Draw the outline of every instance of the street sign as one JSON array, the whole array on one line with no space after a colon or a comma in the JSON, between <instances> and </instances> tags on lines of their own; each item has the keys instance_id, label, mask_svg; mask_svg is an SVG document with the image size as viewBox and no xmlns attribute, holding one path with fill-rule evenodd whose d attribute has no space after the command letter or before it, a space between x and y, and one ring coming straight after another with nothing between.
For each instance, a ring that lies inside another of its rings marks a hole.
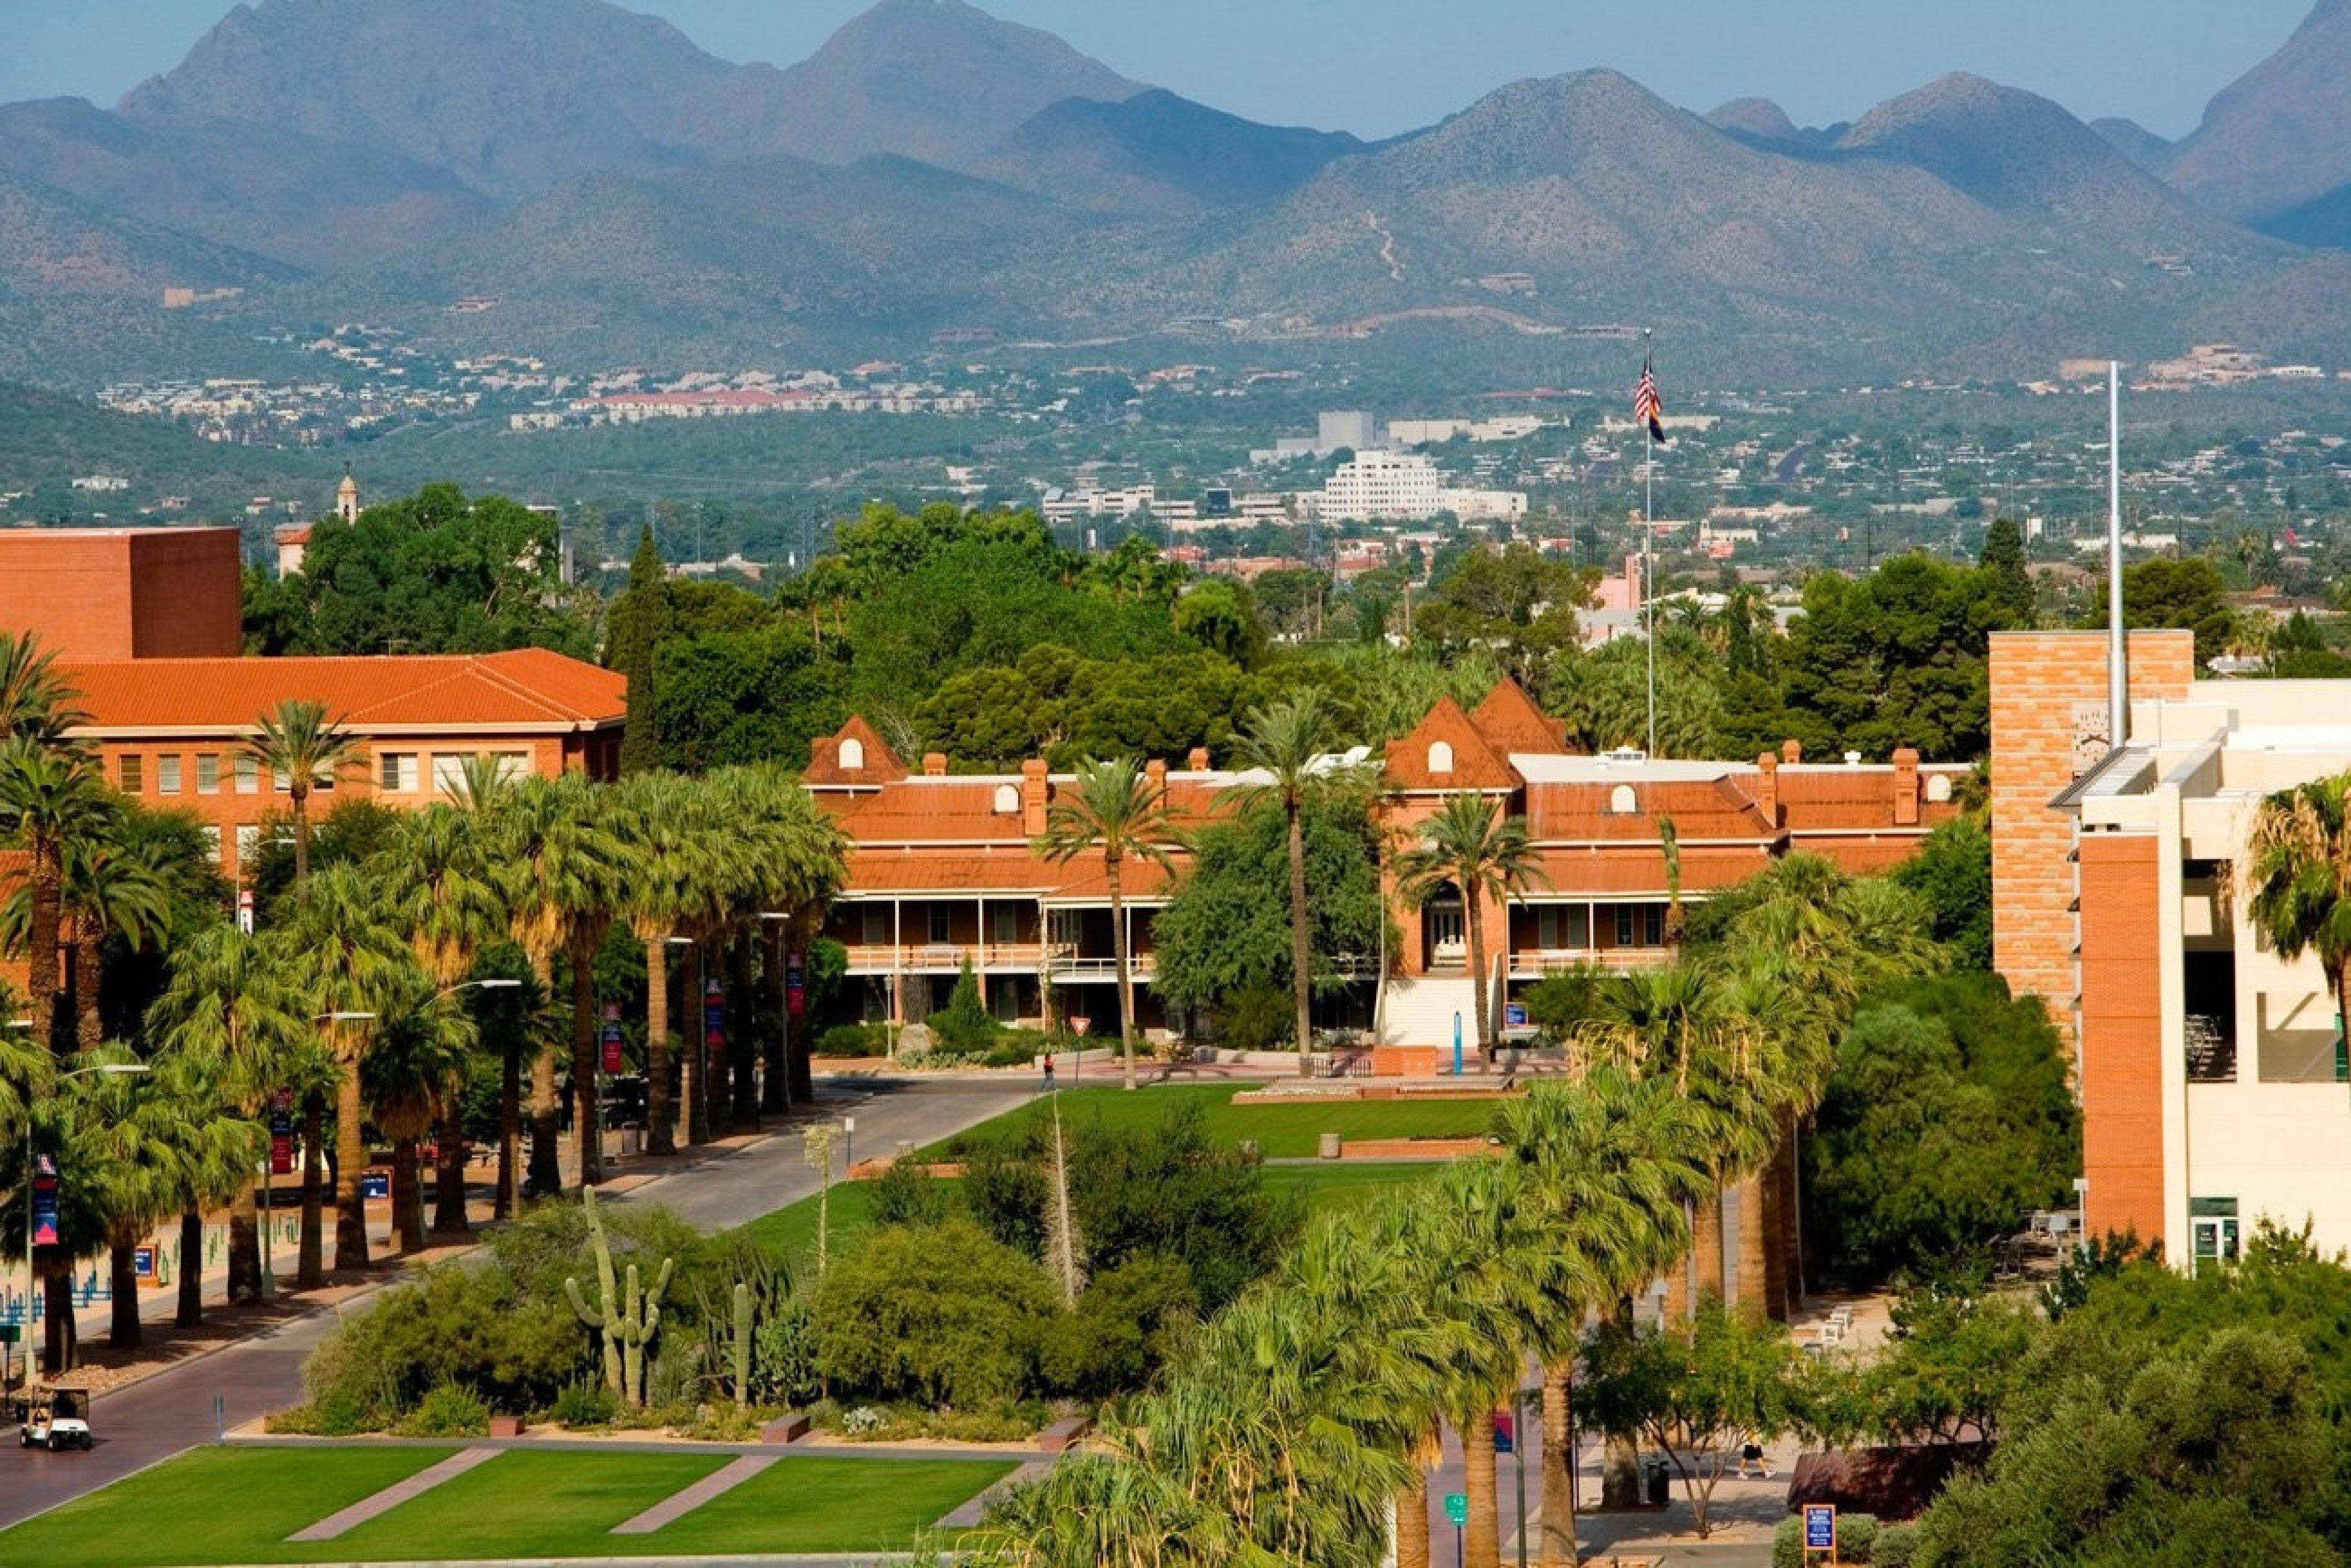
<instances>
[{"instance_id":1,"label":"street sign","mask_svg":"<svg viewBox=\"0 0 2351 1568\"><path fill-rule=\"evenodd\" d=\"M1518 1002L1505 1003L1504 1019L1505 1029L1520 1030L1529 1028L1529 1014L1525 1004Z\"/></svg>"},{"instance_id":2,"label":"street sign","mask_svg":"<svg viewBox=\"0 0 2351 1568\"><path fill-rule=\"evenodd\" d=\"M1445 1510L1448 1521L1457 1528L1465 1527L1468 1518L1468 1500L1466 1493L1447 1493L1444 1500Z\"/></svg>"},{"instance_id":3,"label":"street sign","mask_svg":"<svg viewBox=\"0 0 2351 1568\"><path fill-rule=\"evenodd\" d=\"M143 1281L155 1280L157 1260L155 1249L150 1245L134 1248L132 1255L134 1278Z\"/></svg>"},{"instance_id":4,"label":"street sign","mask_svg":"<svg viewBox=\"0 0 2351 1568\"><path fill-rule=\"evenodd\" d=\"M1834 1552L1836 1548L1836 1508L1832 1504L1804 1504L1802 1512L1804 1550L1808 1552L1818 1551Z\"/></svg>"},{"instance_id":5,"label":"street sign","mask_svg":"<svg viewBox=\"0 0 2351 1568\"><path fill-rule=\"evenodd\" d=\"M1087 1034L1091 1021L1090 1018L1081 1016L1071 1016L1067 1019L1073 1033L1081 1038Z\"/></svg>"}]
</instances>

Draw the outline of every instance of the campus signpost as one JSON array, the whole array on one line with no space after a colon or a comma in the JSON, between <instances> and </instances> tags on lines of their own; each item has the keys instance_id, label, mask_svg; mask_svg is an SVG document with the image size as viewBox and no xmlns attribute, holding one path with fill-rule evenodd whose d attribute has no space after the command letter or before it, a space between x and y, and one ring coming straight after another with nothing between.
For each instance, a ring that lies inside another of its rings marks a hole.
<instances>
[{"instance_id":1,"label":"campus signpost","mask_svg":"<svg viewBox=\"0 0 2351 1568\"><path fill-rule=\"evenodd\" d=\"M1807 1503L1802 1510L1802 1551L1808 1563L1818 1553L1825 1552L1832 1568L1837 1563L1836 1507L1830 1504Z\"/></svg>"},{"instance_id":2,"label":"campus signpost","mask_svg":"<svg viewBox=\"0 0 2351 1568\"><path fill-rule=\"evenodd\" d=\"M1447 1516L1455 1530L1457 1549L1456 1559L1457 1568L1464 1568L1464 1555L1463 1534L1468 1517L1468 1500L1466 1493L1453 1492L1445 1495L1444 1505Z\"/></svg>"}]
</instances>

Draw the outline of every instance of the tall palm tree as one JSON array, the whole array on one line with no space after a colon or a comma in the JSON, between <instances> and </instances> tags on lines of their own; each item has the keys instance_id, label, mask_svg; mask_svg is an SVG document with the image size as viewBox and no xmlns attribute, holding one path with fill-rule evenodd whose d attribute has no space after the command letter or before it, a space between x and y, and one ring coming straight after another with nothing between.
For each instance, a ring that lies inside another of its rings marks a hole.
<instances>
[{"instance_id":1,"label":"tall palm tree","mask_svg":"<svg viewBox=\"0 0 2351 1568\"><path fill-rule=\"evenodd\" d=\"M1663 861L1667 901L1663 934L1666 946L1669 951L1680 949L1687 934L1687 915L1681 898L1683 869L1677 829L1670 815L1658 819L1657 831Z\"/></svg>"},{"instance_id":2,"label":"tall palm tree","mask_svg":"<svg viewBox=\"0 0 2351 1568\"><path fill-rule=\"evenodd\" d=\"M26 959L30 1012L37 1039L53 1043L58 1040L59 948L64 850L75 839L101 831L112 810L110 797L84 750L46 743L21 732L0 741L0 841L14 841L26 852Z\"/></svg>"},{"instance_id":3,"label":"tall palm tree","mask_svg":"<svg viewBox=\"0 0 2351 1568\"><path fill-rule=\"evenodd\" d=\"M74 705L78 695L55 668L55 653L42 649L37 636L0 631L0 737L23 737L41 745L57 745L69 729L87 721L88 716Z\"/></svg>"},{"instance_id":4,"label":"tall palm tree","mask_svg":"<svg viewBox=\"0 0 2351 1568\"><path fill-rule=\"evenodd\" d=\"M501 812L494 855L510 915L509 932L544 981L552 976L554 956L561 953L569 962L575 1127L582 1186L601 1182L597 1040L593 964L605 935L624 904L639 858L604 790L576 773L556 780L531 779L517 784ZM551 1041L535 1064L530 1187L541 1194L559 1190L557 1064Z\"/></svg>"},{"instance_id":5,"label":"tall palm tree","mask_svg":"<svg viewBox=\"0 0 2351 1568\"><path fill-rule=\"evenodd\" d=\"M363 1188L368 1168L364 1068L367 1055L418 982L416 966L401 930L391 916L381 886L359 868L346 864L329 867L308 882L287 925L336 1061L336 1270L365 1268L370 1260Z\"/></svg>"},{"instance_id":6,"label":"tall palm tree","mask_svg":"<svg viewBox=\"0 0 2351 1568\"><path fill-rule=\"evenodd\" d=\"M1475 792L1450 795L1441 809L1420 825L1420 841L1397 857L1398 887L1416 906L1449 884L1458 890L1464 902L1468 956L1474 983L1473 1004L1479 1050L1490 1058L1494 1043L1481 910L1489 899L1504 905L1528 888L1546 883L1540 856L1531 845L1524 818L1504 816L1495 802Z\"/></svg>"},{"instance_id":7,"label":"tall palm tree","mask_svg":"<svg viewBox=\"0 0 2351 1568\"><path fill-rule=\"evenodd\" d=\"M444 789L451 808L465 815L486 870L491 864L502 827L501 815L517 783L496 756L482 753L465 758ZM500 1030L499 1142L494 1217L509 1218L519 1207L522 1186L520 1153L522 1031L510 1028ZM518 1014L500 1009L501 1019L538 1018L540 1009L535 1006ZM494 877L493 885L504 901L504 883Z\"/></svg>"},{"instance_id":8,"label":"tall palm tree","mask_svg":"<svg viewBox=\"0 0 2351 1568\"><path fill-rule=\"evenodd\" d=\"M259 768L285 780L294 836L296 886L301 885L308 877L311 831L308 808L310 796L320 781L333 781L360 759L360 743L329 716L325 704L308 698L287 698L255 720L255 732L243 749Z\"/></svg>"},{"instance_id":9,"label":"tall palm tree","mask_svg":"<svg viewBox=\"0 0 2351 1568\"><path fill-rule=\"evenodd\" d=\"M413 1255L427 1245L418 1146L451 1095L450 1082L460 1079L475 1044L475 1020L452 992L434 988L431 976L421 968L411 968L403 983L390 988L381 1006L385 1009L362 1066L365 1103L373 1108L375 1122L392 1145L393 1161L390 1187L394 1234L399 1252Z\"/></svg>"},{"instance_id":10,"label":"tall palm tree","mask_svg":"<svg viewBox=\"0 0 2351 1568\"><path fill-rule=\"evenodd\" d=\"M720 836L708 831L708 818L697 809L707 797L680 776L648 770L624 779L618 804L643 824L638 835L644 849L643 862L631 887L626 914L632 931L643 947L647 974L647 1152L659 1155L675 1152L677 1098L673 1095L674 1049L670 1016L669 948L681 928L700 905L700 884L716 873L716 862L722 854Z\"/></svg>"},{"instance_id":11,"label":"tall palm tree","mask_svg":"<svg viewBox=\"0 0 2351 1568\"><path fill-rule=\"evenodd\" d=\"M228 1082L225 1062L203 1052L162 1049L152 1059L149 1093L171 1106L169 1133L172 1156L166 1173L164 1197L179 1214L176 1327L195 1327L202 1322L204 1213L242 1192L250 1204L253 1166L265 1144L262 1125L246 1117Z\"/></svg>"},{"instance_id":12,"label":"tall palm tree","mask_svg":"<svg viewBox=\"0 0 2351 1568\"><path fill-rule=\"evenodd\" d=\"M1112 915L1115 974L1120 1004L1124 1088L1136 1089L1135 1037L1131 958L1124 911L1123 873L1128 862L1140 861L1164 869L1171 864L1169 846L1176 836L1164 783L1155 779L1132 757L1081 763L1070 785L1057 791L1049 805L1045 831L1036 841L1037 851L1055 863L1066 863L1091 853L1099 855L1107 883Z\"/></svg>"},{"instance_id":13,"label":"tall palm tree","mask_svg":"<svg viewBox=\"0 0 2351 1568\"><path fill-rule=\"evenodd\" d=\"M2314 779L2265 796L2256 809L2241 863L2230 868L2231 892L2243 898L2250 925L2288 962L2298 962L2306 952L2316 956L2342 1019L2351 1019L2351 772Z\"/></svg>"},{"instance_id":14,"label":"tall palm tree","mask_svg":"<svg viewBox=\"0 0 2351 1568\"><path fill-rule=\"evenodd\" d=\"M60 911L72 921L74 966L73 999L78 1049L93 1051L105 1041L101 1006L107 939L116 936L135 953L166 935L174 913L168 887L155 864L120 843L119 818L103 830L68 841L61 862ZM6 916L13 930L16 914L14 898Z\"/></svg>"},{"instance_id":15,"label":"tall palm tree","mask_svg":"<svg viewBox=\"0 0 2351 1568\"><path fill-rule=\"evenodd\" d=\"M274 1096L318 1076L315 1064L306 1072L296 1059L318 1054L317 1036L307 1021L310 1005L295 976L295 956L281 928L273 927L249 937L224 920L193 934L172 950L166 989L149 1010L146 1028L160 1054L211 1060L226 1101L246 1118L261 1114ZM250 1166L228 1189L230 1210L228 1299L234 1302L257 1295L261 1289L261 1258Z\"/></svg>"},{"instance_id":16,"label":"tall palm tree","mask_svg":"<svg viewBox=\"0 0 2351 1568\"><path fill-rule=\"evenodd\" d=\"M1541 1226L1580 1257L1581 1276L1597 1294L1542 1321L1549 1331L1537 1347L1543 1361L1541 1560L1545 1568L1573 1568L1577 1562L1573 1477L1573 1374L1584 1312L1639 1291L1687 1249L1687 1207L1715 1195L1702 1126L1687 1101L1663 1079L1640 1080L1617 1068L1603 1068L1573 1087L1555 1082L1538 1083L1527 1096L1503 1103L1495 1128L1505 1152L1521 1166L1528 1198Z\"/></svg>"},{"instance_id":17,"label":"tall palm tree","mask_svg":"<svg viewBox=\"0 0 2351 1568\"><path fill-rule=\"evenodd\" d=\"M1238 796L1243 807L1266 800L1278 803L1286 819L1293 984L1300 1076L1311 1075L1312 1049L1311 1028L1311 925L1302 817L1309 801L1336 790L1363 787L1357 770L1332 765L1338 721L1318 691L1310 686L1290 698L1249 711L1234 745L1234 762L1249 777Z\"/></svg>"},{"instance_id":18,"label":"tall palm tree","mask_svg":"<svg viewBox=\"0 0 2351 1568\"><path fill-rule=\"evenodd\" d=\"M408 933L412 952L436 988L446 990L458 985L472 970L484 946L503 934L507 922L506 902L484 857L479 818L447 804L437 803L405 816L371 869L389 891L391 917ZM432 1096L439 1124L434 1231L461 1236L469 1230L465 1197L465 1141L463 1111L467 1062L462 1055L452 1061Z\"/></svg>"}]
</instances>

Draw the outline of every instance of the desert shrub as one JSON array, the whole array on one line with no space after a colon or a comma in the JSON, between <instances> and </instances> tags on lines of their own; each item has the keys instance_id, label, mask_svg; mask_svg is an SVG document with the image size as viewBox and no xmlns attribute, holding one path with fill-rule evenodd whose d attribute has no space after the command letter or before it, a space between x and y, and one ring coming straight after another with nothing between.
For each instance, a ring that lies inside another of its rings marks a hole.
<instances>
[{"instance_id":1,"label":"desert shrub","mask_svg":"<svg viewBox=\"0 0 2351 1568\"><path fill-rule=\"evenodd\" d=\"M1871 1550L1871 1568L1911 1568L1917 1550L1917 1528L1910 1522L1881 1524Z\"/></svg>"},{"instance_id":2,"label":"desert shrub","mask_svg":"<svg viewBox=\"0 0 2351 1568\"><path fill-rule=\"evenodd\" d=\"M267 1430L277 1433L327 1437L347 1437L380 1429L382 1424L377 1413L377 1402L353 1388L331 1388L308 1402L270 1415Z\"/></svg>"},{"instance_id":3,"label":"desert shrub","mask_svg":"<svg viewBox=\"0 0 2351 1568\"><path fill-rule=\"evenodd\" d=\"M963 1155L963 1197L974 1219L990 1237L1032 1260L1042 1257L1045 1186L1032 1136L1019 1143L987 1143L971 1145Z\"/></svg>"},{"instance_id":4,"label":"desert shrub","mask_svg":"<svg viewBox=\"0 0 2351 1568\"><path fill-rule=\"evenodd\" d=\"M430 1390L395 1429L400 1436L423 1437L486 1436L492 1412L487 1405L471 1390L453 1384L441 1384Z\"/></svg>"},{"instance_id":5,"label":"desert shrub","mask_svg":"<svg viewBox=\"0 0 2351 1568\"><path fill-rule=\"evenodd\" d=\"M464 1389L494 1409L520 1410L542 1406L588 1368L590 1342L560 1293L526 1294L505 1269L452 1266L428 1270L416 1285L388 1292L371 1310L349 1320L328 1337L304 1368L312 1404L340 1421L365 1409L370 1428L390 1427L414 1409L430 1391L445 1386Z\"/></svg>"},{"instance_id":6,"label":"desert shrub","mask_svg":"<svg viewBox=\"0 0 2351 1568\"><path fill-rule=\"evenodd\" d=\"M1090 1399L1143 1386L1196 1321L1196 1292L1189 1272L1180 1260L1156 1254L1140 1254L1095 1277L1080 1296L1075 1310L1058 1316L1046 1336L1041 1365L1046 1381L1055 1390Z\"/></svg>"},{"instance_id":7,"label":"desert shrub","mask_svg":"<svg viewBox=\"0 0 2351 1568\"><path fill-rule=\"evenodd\" d=\"M759 1322L753 1340L753 1385L758 1399L804 1406L818 1396L821 1385L815 1361L812 1306L808 1295L791 1295L777 1304Z\"/></svg>"},{"instance_id":8,"label":"desert shrub","mask_svg":"<svg viewBox=\"0 0 2351 1568\"><path fill-rule=\"evenodd\" d=\"M559 1391L549 1410L549 1418L562 1426L574 1428L607 1426L613 1422L618 1413L617 1400L604 1383L583 1381L568 1385Z\"/></svg>"},{"instance_id":9,"label":"desert shrub","mask_svg":"<svg viewBox=\"0 0 2351 1568\"><path fill-rule=\"evenodd\" d=\"M814 1054L840 1058L870 1058L885 1056L888 1051L888 1026L878 1023L842 1023L827 1028L817 1037Z\"/></svg>"},{"instance_id":10,"label":"desert shrub","mask_svg":"<svg viewBox=\"0 0 2351 1568\"><path fill-rule=\"evenodd\" d=\"M1271 985L1256 985L1229 991L1218 999L1215 1011L1217 1043L1227 1049L1239 1051L1274 1050L1295 1044L1295 998L1290 989Z\"/></svg>"},{"instance_id":11,"label":"desert shrub","mask_svg":"<svg viewBox=\"0 0 2351 1568\"><path fill-rule=\"evenodd\" d=\"M1041 1270L968 1221L959 1219L929 1228L893 1227L873 1230L853 1253L835 1264L816 1291L813 1333L815 1366L835 1395L963 1408L998 1405L1019 1396L1034 1378L1039 1341L1052 1312L1051 1291Z\"/></svg>"},{"instance_id":12,"label":"desert shrub","mask_svg":"<svg viewBox=\"0 0 2351 1568\"><path fill-rule=\"evenodd\" d=\"M870 1185L870 1210L873 1223L885 1226L935 1225L952 1217L958 1207L952 1190L938 1183L923 1166L908 1159L895 1162Z\"/></svg>"},{"instance_id":13,"label":"desert shrub","mask_svg":"<svg viewBox=\"0 0 2351 1568\"><path fill-rule=\"evenodd\" d=\"M1112 1270L1130 1258L1153 1254L1182 1260L1193 1281L1201 1315L1214 1312L1272 1267L1303 1225L1303 1198L1268 1192L1255 1157L1214 1144L1206 1134L1202 1108L1194 1101L1173 1104L1155 1126L1123 1130L1095 1124L1079 1129L1071 1162L1073 1207L1087 1255L1096 1271Z\"/></svg>"}]
</instances>

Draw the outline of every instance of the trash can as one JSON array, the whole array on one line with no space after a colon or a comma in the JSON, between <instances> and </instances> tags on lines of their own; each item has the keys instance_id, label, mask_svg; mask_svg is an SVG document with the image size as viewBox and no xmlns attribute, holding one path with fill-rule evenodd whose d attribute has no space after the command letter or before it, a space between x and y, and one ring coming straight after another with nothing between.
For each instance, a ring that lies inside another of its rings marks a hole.
<instances>
[{"instance_id":1,"label":"trash can","mask_svg":"<svg viewBox=\"0 0 2351 1568\"><path fill-rule=\"evenodd\" d=\"M641 1127L632 1124L623 1126L620 1131L620 1155L624 1157L637 1156L642 1151L643 1135Z\"/></svg>"},{"instance_id":2,"label":"trash can","mask_svg":"<svg viewBox=\"0 0 2351 1568\"><path fill-rule=\"evenodd\" d=\"M1342 1137L1338 1133L1326 1132L1320 1134L1318 1146L1319 1157L1325 1160L1335 1160L1341 1157L1342 1148Z\"/></svg>"},{"instance_id":3,"label":"trash can","mask_svg":"<svg viewBox=\"0 0 2351 1568\"><path fill-rule=\"evenodd\" d=\"M1670 1500L1670 1468L1662 1458L1652 1458L1643 1460L1644 1495L1649 1506L1667 1507Z\"/></svg>"}]
</instances>

